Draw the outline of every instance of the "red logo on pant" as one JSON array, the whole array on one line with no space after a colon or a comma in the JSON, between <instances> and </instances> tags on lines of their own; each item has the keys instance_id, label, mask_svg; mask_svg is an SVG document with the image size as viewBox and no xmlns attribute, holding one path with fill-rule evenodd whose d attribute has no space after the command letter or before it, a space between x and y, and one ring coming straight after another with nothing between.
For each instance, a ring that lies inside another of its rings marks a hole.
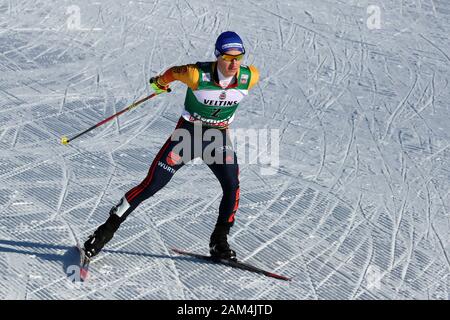
<instances>
[{"instance_id":1,"label":"red logo on pant","mask_svg":"<svg viewBox=\"0 0 450 320\"><path fill-rule=\"evenodd\" d=\"M233 212L237 211L239 204L240 192L240 188L238 188L236 192L236 196L235 205L233 209Z\"/></svg>"},{"instance_id":2,"label":"red logo on pant","mask_svg":"<svg viewBox=\"0 0 450 320\"><path fill-rule=\"evenodd\" d=\"M228 164L230 164L234 163L234 157L230 155L226 156L225 162Z\"/></svg>"},{"instance_id":3,"label":"red logo on pant","mask_svg":"<svg viewBox=\"0 0 450 320\"><path fill-rule=\"evenodd\" d=\"M173 166L179 163L181 159L181 157L177 154L171 151L168 155L166 159L166 162L171 166Z\"/></svg>"},{"instance_id":4,"label":"red logo on pant","mask_svg":"<svg viewBox=\"0 0 450 320\"><path fill-rule=\"evenodd\" d=\"M239 204L240 192L240 188L237 188L235 196L236 196L235 205L233 209L232 213L229 218L228 221L230 223L232 223L233 222L235 218L235 214L238 208Z\"/></svg>"}]
</instances>

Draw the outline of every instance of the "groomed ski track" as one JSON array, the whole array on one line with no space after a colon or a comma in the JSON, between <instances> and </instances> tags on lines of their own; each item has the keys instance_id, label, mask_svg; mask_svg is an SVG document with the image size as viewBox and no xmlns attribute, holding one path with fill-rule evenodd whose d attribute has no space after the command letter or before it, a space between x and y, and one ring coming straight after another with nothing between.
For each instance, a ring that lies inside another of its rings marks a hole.
<instances>
[{"instance_id":1,"label":"groomed ski track","mask_svg":"<svg viewBox=\"0 0 450 320\"><path fill-rule=\"evenodd\" d=\"M13 0L0 2L0 299L443 299L450 299L450 107L450 2L444 0L310 1L151 1L69 1ZM141 205L125 223L104 252L90 265L91 279L82 285L69 282L67 270L76 260L76 239L83 241L106 217L112 205L144 178L154 156L174 128L182 109L186 87L176 83L171 94L159 96L66 146L58 143L62 135L72 136L120 110L150 92L147 80L171 66L213 59L213 46L218 33L231 29L242 35L248 52L245 63L257 65L261 73L260 82L239 107L232 129L279 129L280 145L277 174L264 175L264 165L251 162L239 153L241 190L240 206L230 242L242 260L292 278L288 283L240 270L208 264L169 252L173 247L205 254L222 193L219 184L205 164L189 164L179 171L165 189ZM370 5L379 6L381 17L380 29L369 29ZM79 10L80 28L68 27L67 22Z\"/></svg>"}]
</instances>

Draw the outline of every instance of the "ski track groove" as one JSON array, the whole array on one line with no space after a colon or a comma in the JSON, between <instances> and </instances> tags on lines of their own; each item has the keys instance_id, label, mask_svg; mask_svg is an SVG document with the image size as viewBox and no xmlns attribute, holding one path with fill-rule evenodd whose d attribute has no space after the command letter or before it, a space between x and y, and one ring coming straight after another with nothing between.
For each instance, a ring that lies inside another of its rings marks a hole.
<instances>
[{"instance_id":1,"label":"ski track groove","mask_svg":"<svg viewBox=\"0 0 450 320\"><path fill-rule=\"evenodd\" d=\"M409 193L409 187L408 187L405 194L401 208L399 212L399 216L397 218L395 214L395 220L392 240L391 247L391 268L395 260L395 253L396 251L399 234L401 222L402 222L405 210L407 204L407 200Z\"/></svg>"},{"instance_id":2,"label":"ski track groove","mask_svg":"<svg viewBox=\"0 0 450 320\"><path fill-rule=\"evenodd\" d=\"M405 106L407 102L407 101L415 88L418 81L418 76L416 75L415 79L409 91L405 97L401 100L394 111L389 118L387 122L386 129L383 139L384 140L386 140L389 134L390 136L391 132L391 128L394 122Z\"/></svg>"},{"instance_id":3,"label":"ski track groove","mask_svg":"<svg viewBox=\"0 0 450 320\"><path fill-rule=\"evenodd\" d=\"M338 183L342 176L344 171L344 167L350 154L351 148L355 139L355 123L354 114L352 114L351 119L351 124L352 122L351 128L350 137L348 142L347 145L344 156L339 169L338 168L338 173L335 180L334 181L330 186L330 190L333 190L336 184Z\"/></svg>"},{"instance_id":4,"label":"ski track groove","mask_svg":"<svg viewBox=\"0 0 450 320\"><path fill-rule=\"evenodd\" d=\"M264 249L268 247L268 246L276 241L289 231L293 229L295 227L300 223L300 219L294 223L272 238L268 241L264 243L261 245L250 254L241 260L246 261L254 256ZM305 213L305 217L312 212L310 212L313 206L311 204L311 206L308 210L306 215ZM316 193L314 197L314 200L312 200L312 204L317 198L319 193ZM292 205L297 201L295 200L291 202L291 206Z\"/></svg>"},{"instance_id":5,"label":"ski track groove","mask_svg":"<svg viewBox=\"0 0 450 320\"><path fill-rule=\"evenodd\" d=\"M439 245L439 249L441 249L444 259L442 259L446 262L446 266L449 271L450 271L450 260L448 255L446 251L445 245L443 243L441 238L435 228L433 223L431 223L432 229L438 241L437 242Z\"/></svg>"},{"instance_id":6,"label":"ski track groove","mask_svg":"<svg viewBox=\"0 0 450 320\"><path fill-rule=\"evenodd\" d=\"M356 215L356 213L360 205L362 197L362 196L361 192L358 201L358 203L352 211L351 214L349 223L347 223L343 232L339 239L338 243L329 255L329 257L325 260L325 264L329 264L328 263L336 254L339 250L343 244L345 240L347 240L348 237L351 231L357 228L364 223L363 222L363 221L359 222L356 226L354 226Z\"/></svg>"},{"instance_id":7,"label":"ski track groove","mask_svg":"<svg viewBox=\"0 0 450 320\"><path fill-rule=\"evenodd\" d=\"M94 214L98 207L102 201L105 195L108 190L112 180L115 175L116 167L113 167L113 171L111 172L110 173L108 178L103 189L98 196L95 196L96 200L97 199L92 208L86 219L86 221L89 221Z\"/></svg>"},{"instance_id":8,"label":"ski track groove","mask_svg":"<svg viewBox=\"0 0 450 320\"><path fill-rule=\"evenodd\" d=\"M392 188L392 178L388 164L385 158L385 156L380 146L380 142L378 141L377 140L371 128L369 120L367 116L363 110L360 104L358 99L355 97L357 104L360 108L360 110L362 113L367 124L367 128L370 134L370 136L382 161L382 163L384 170L381 170L386 181L387 185L389 188L392 196L395 198L395 194Z\"/></svg>"},{"instance_id":9,"label":"ski track groove","mask_svg":"<svg viewBox=\"0 0 450 320\"><path fill-rule=\"evenodd\" d=\"M400 292L400 288L402 288L405 282L405 278L408 270L411 264L414 246L414 226L411 222L410 224L411 228L410 232L410 236L409 241L410 239L410 244L408 248L407 249L408 254L405 265L403 266L402 270L401 281L396 290L397 294Z\"/></svg>"},{"instance_id":10,"label":"ski track groove","mask_svg":"<svg viewBox=\"0 0 450 320\"><path fill-rule=\"evenodd\" d=\"M373 258L373 252L374 254L372 242L369 241L370 247L369 245L370 250L368 254L368 257L364 266L363 267L363 271L362 271L357 283L355 287L355 289L351 295L351 300L355 300L356 295L359 289L361 289L363 280L366 278L368 268L370 267L370 264Z\"/></svg>"}]
</instances>

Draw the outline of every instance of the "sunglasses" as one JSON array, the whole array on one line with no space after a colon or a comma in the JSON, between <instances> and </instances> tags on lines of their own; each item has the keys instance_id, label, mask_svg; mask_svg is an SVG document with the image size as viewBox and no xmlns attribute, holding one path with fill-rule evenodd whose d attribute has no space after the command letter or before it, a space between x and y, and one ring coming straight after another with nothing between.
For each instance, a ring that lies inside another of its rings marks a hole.
<instances>
[{"instance_id":1,"label":"sunglasses","mask_svg":"<svg viewBox=\"0 0 450 320\"><path fill-rule=\"evenodd\" d=\"M234 59L238 61L241 61L244 57L244 53L236 55L223 54L222 53L221 58L226 61L233 61Z\"/></svg>"}]
</instances>

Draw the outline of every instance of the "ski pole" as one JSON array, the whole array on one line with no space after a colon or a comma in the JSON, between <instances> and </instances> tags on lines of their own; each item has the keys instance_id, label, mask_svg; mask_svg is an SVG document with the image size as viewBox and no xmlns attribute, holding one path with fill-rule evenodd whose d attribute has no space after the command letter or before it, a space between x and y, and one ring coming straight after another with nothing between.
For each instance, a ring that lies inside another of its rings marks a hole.
<instances>
[{"instance_id":1,"label":"ski pole","mask_svg":"<svg viewBox=\"0 0 450 320\"><path fill-rule=\"evenodd\" d=\"M159 94L161 93L154 93L133 103L124 109L109 117L103 120L82 132L71 138L70 139L66 136L62 136L61 141L62 145L66 145L71 141L98 127L111 120L117 117L123 113L132 109L136 107L143 102L144 102L150 99ZM165 91L169 92L172 90L169 88Z\"/></svg>"}]
</instances>

